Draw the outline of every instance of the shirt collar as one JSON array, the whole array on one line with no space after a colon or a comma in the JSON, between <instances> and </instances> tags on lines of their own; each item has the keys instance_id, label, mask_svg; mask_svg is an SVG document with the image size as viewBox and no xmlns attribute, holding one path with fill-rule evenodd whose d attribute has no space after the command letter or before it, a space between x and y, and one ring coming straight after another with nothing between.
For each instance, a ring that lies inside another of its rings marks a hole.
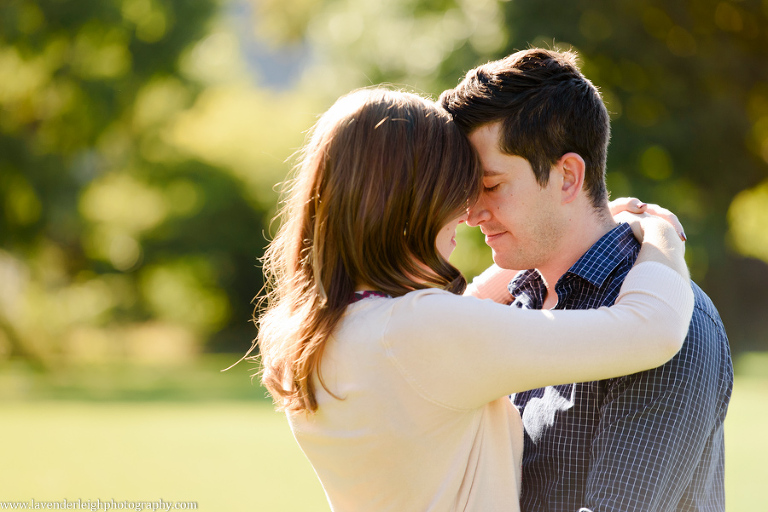
<instances>
[{"instance_id":1,"label":"shirt collar","mask_svg":"<svg viewBox=\"0 0 768 512\"><path fill-rule=\"evenodd\" d=\"M512 296L516 297L520 296L522 292L529 291L533 288L538 288L541 281L541 275L537 269L533 268L529 270L523 270L522 272L518 272L509 284L507 288Z\"/></svg>"},{"instance_id":2,"label":"shirt collar","mask_svg":"<svg viewBox=\"0 0 768 512\"><path fill-rule=\"evenodd\" d=\"M629 225L625 223L621 223L603 236L569 269L567 273L577 275L595 286L600 287L613 272L620 263L633 256L640 243L635 238Z\"/></svg>"},{"instance_id":3,"label":"shirt collar","mask_svg":"<svg viewBox=\"0 0 768 512\"><path fill-rule=\"evenodd\" d=\"M543 281L539 272L535 269L530 269L517 273L508 286L508 290L511 295L516 298L516 303L525 308L538 309L533 306L541 301L541 296L543 293Z\"/></svg>"},{"instance_id":4,"label":"shirt collar","mask_svg":"<svg viewBox=\"0 0 768 512\"><path fill-rule=\"evenodd\" d=\"M622 261L632 257L640 243L635 239L629 224L621 223L603 236L583 255L574 264L565 275L572 274L580 277L595 286L600 287ZM518 273L508 285L510 294L526 302L537 302L543 300L538 296L543 296L543 282L540 274L535 268Z\"/></svg>"}]
</instances>

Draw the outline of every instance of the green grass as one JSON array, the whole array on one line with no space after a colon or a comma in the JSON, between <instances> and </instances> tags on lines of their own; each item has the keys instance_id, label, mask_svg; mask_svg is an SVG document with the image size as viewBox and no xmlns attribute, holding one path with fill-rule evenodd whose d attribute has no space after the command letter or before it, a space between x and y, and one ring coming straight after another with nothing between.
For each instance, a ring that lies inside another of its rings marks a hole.
<instances>
[{"instance_id":1,"label":"green grass","mask_svg":"<svg viewBox=\"0 0 768 512\"><path fill-rule=\"evenodd\" d=\"M765 485L766 463L768 459L768 439L765 434L765 427L768 423L768 409L766 408L768 392L768 379L762 378L740 377L735 380L734 392L725 424L726 442L726 500L728 512L751 512L765 509L766 500L762 486Z\"/></svg>"},{"instance_id":2,"label":"green grass","mask_svg":"<svg viewBox=\"0 0 768 512\"><path fill-rule=\"evenodd\" d=\"M267 403L96 403L44 402L0 404L2 440L0 444L0 500L111 500L198 501L198 510L222 512L259 511L328 511L322 490L310 466L294 441L283 415L274 413Z\"/></svg>"},{"instance_id":3,"label":"green grass","mask_svg":"<svg viewBox=\"0 0 768 512\"><path fill-rule=\"evenodd\" d=\"M83 499L197 501L202 511L229 512L249 511L328 512L323 493L312 470L291 435L283 415L275 413L257 386L250 387L244 370L208 382L201 376L210 373L203 367L168 372L154 393L133 389L143 374L127 371L112 379L106 391L87 391L88 386L74 377L56 377L58 384L68 384L54 394L50 382L31 387L14 372L1 372L0 385L16 385L13 394L4 387L5 399L0 402L0 501ZM726 424L726 485L728 512L748 512L763 509L762 485L768 446L763 431L768 421L766 406L768 357L757 364L742 366ZM189 386L203 392L203 400L194 400L182 390L190 377L203 379Z\"/></svg>"}]
</instances>

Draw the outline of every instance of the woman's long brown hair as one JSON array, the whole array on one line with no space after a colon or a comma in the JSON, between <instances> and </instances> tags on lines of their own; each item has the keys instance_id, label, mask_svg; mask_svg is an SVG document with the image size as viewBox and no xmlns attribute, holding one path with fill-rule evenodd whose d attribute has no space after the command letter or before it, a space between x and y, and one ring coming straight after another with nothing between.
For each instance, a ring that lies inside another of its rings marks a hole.
<instances>
[{"instance_id":1,"label":"woman's long brown hair","mask_svg":"<svg viewBox=\"0 0 768 512\"><path fill-rule=\"evenodd\" d=\"M268 284L257 337L262 367L262 381L279 408L292 412L317 410L314 377L326 389L319 366L326 343L339 322L360 282L396 298L416 289L436 287L460 294L467 285L461 273L440 255L434 242L440 229L463 212L479 193L482 177L476 157L450 116L433 102L413 94L383 89L363 89L342 97L318 121L300 155L294 178L288 182L280 212L281 226L268 247L262 264Z\"/></svg>"}]
</instances>

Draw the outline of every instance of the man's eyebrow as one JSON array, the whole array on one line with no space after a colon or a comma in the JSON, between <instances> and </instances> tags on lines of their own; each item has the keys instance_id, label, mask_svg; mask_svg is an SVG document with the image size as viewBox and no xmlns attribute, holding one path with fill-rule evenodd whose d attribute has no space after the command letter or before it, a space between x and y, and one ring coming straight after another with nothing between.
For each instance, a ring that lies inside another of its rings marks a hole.
<instances>
[{"instance_id":1,"label":"man's eyebrow","mask_svg":"<svg viewBox=\"0 0 768 512\"><path fill-rule=\"evenodd\" d=\"M498 176L503 174L503 172L497 170L489 169L485 168L484 170L483 168L483 176L486 177L493 177Z\"/></svg>"}]
</instances>

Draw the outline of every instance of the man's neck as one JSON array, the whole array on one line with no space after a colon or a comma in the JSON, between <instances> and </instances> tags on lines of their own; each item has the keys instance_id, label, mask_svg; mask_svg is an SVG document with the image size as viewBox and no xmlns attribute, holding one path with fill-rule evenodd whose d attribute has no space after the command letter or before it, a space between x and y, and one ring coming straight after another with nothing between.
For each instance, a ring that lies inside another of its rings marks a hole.
<instances>
[{"instance_id":1,"label":"man's neck","mask_svg":"<svg viewBox=\"0 0 768 512\"><path fill-rule=\"evenodd\" d=\"M551 309L557 305L558 299L555 289L558 280L602 237L618 225L607 212L603 215L596 211L577 217L571 221L565 235L549 260L537 268L542 277L546 290L542 309Z\"/></svg>"}]
</instances>

